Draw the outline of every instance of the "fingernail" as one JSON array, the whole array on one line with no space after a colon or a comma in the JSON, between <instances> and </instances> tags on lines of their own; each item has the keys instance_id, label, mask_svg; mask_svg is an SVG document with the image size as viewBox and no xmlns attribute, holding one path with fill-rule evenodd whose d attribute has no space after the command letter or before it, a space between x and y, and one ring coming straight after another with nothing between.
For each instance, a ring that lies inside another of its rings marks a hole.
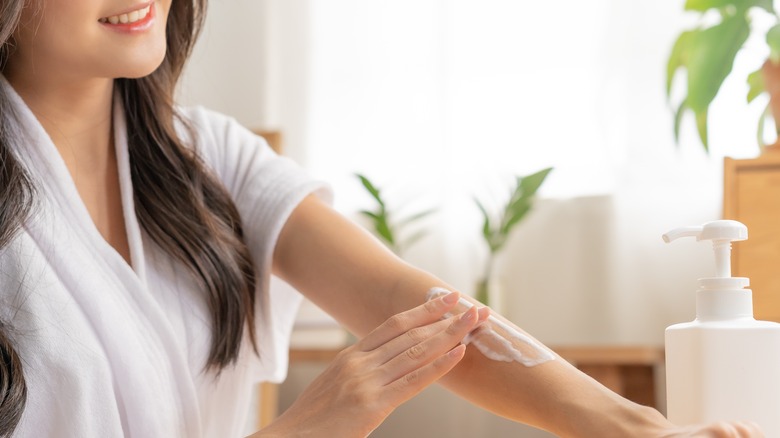
<instances>
[{"instance_id":1,"label":"fingernail","mask_svg":"<svg viewBox=\"0 0 780 438\"><path fill-rule=\"evenodd\" d=\"M460 318L460 321L467 322L472 322L476 319L477 313L473 307L472 307L462 314Z\"/></svg>"},{"instance_id":2,"label":"fingernail","mask_svg":"<svg viewBox=\"0 0 780 438\"><path fill-rule=\"evenodd\" d=\"M449 294L445 295L442 299L444 303L448 304L452 304L458 301L458 294L454 292L450 292Z\"/></svg>"},{"instance_id":3,"label":"fingernail","mask_svg":"<svg viewBox=\"0 0 780 438\"><path fill-rule=\"evenodd\" d=\"M491 313L491 311L489 307L481 307L478 311L479 315L479 319L480 321L484 321L488 319Z\"/></svg>"}]
</instances>

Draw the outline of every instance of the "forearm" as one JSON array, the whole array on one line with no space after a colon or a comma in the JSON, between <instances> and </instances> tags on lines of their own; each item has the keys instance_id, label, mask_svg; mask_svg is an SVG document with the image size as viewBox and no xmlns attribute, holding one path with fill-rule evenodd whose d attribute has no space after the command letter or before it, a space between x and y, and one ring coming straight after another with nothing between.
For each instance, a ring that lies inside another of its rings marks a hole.
<instances>
[{"instance_id":1,"label":"forearm","mask_svg":"<svg viewBox=\"0 0 780 438\"><path fill-rule=\"evenodd\" d=\"M660 430L669 424L662 415L653 409L641 406L622 398L560 358L537 366L528 368L516 362L500 362L490 360L471 347L462 362L440 381L444 386L473 403L504 417L541 428L563 437L624 436L655 436L646 431Z\"/></svg>"},{"instance_id":2,"label":"forearm","mask_svg":"<svg viewBox=\"0 0 780 438\"><path fill-rule=\"evenodd\" d=\"M489 359L470 344L466 355L459 365L440 381L447 388L476 404L501 416L538 427L564 437L621 436L637 436L639 430L647 431L660 430L669 424L662 415L653 409L637 405L615 394L556 355L555 359L530 367L515 361L507 362ZM401 311L404 307L413 306L424 297L427 290L434 286L447 287L440 280L422 271L412 270L405 273L403 281L398 283L393 295L394 311Z\"/></svg>"}]
</instances>

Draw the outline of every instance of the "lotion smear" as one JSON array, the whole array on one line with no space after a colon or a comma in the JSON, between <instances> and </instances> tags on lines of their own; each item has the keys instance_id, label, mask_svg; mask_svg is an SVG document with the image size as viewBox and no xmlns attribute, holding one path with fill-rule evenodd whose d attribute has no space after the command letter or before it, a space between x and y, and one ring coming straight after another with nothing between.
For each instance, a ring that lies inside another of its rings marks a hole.
<instances>
[{"instance_id":1,"label":"lotion smear","mask_svg":"<svg viewBox=\"0 0 780 438\"><path fill-rule=\"evenodd\" d=\"M528 367L535 366L555 359L555 355L529 336L523 333L510 323L491 314L485 322L475 329L464 338L463 343L473 345L484 355L492 360L508 362L516 361ZM463 313L475 305L461 297L453 310L444 316L448 317ZM451 293L447 289L435 287L428 291L427 300L431 300Z\"/></svg>"}]
</instances>

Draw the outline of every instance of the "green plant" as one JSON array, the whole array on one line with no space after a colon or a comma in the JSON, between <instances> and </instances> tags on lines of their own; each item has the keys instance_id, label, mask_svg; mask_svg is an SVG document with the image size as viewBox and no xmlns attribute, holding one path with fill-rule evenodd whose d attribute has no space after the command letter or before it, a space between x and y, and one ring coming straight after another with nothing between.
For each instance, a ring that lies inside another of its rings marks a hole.
<instances>
[{"instance_id":1,"label":"green plant","mask_svg":"<svg viewBox=\"0 0 780 438\"><path fill-rule=\"evenodd\" d=\"M475 202L483 216L482 236L488 247L489 251L483 274L477 284L475 298L488 305L488 293L490 276L496 256L503 248L507 242L511 232L522 220L532 208L536 193L552 170L552 168L547 168L527 176L517 176L506 203L497 214L490 214L482 202L475 198Z\"/></svg>"},{"instance_id":2,"label":"green plant","mask_svg":"<svg viewBox=\"0 0 780 438\"><path fill-rule=\"evenodd\" d=\"M736 55L743 46L752 32L758 32L751 20L751 11L762 10L772 15L775 24L763 35L770 50L769 60L777 64L780 60L780 24L772 0L686 0L684 7L686 11L698 12L700 16L700 24L696 27L681 33L674 44L668 60L666 88L667 98L671 98L672 85L675 74L679 69L687 70L687 81L686 94L674 110L674 130L675 140L679 139L680 126L683 114L688 110L692 111L695 117L698 133L705 149L709 148L707 121L710 104L718 93L724 81L731 73ZM760 67L747 77L749 88L747 99L750 102L765 91ZM768 105L758 123L758 143L763 146L763 125L769 111ZM719 22L709 25L704 23L714 15L719 16Z\"/></svg>"},{"instance_id":3,"label":"green plant","mask_svg":"<svg viewBox=\"0 0 780 438\"><path fill-rule=\"evenodd\" d=\"M435 212L435 209L430 209L415 213L396 220L387 205L381 194L381 190L366 177L360 174L356 174L363 186L377 204L374 210L363 210L359 213L371 220L372 226L372 232L390 249L396 254L401 256L403 252L426 235L428 230L423 229L419 229L408 236L404 237L405 231L415 223Z\"/></svg>"}]
</instances>

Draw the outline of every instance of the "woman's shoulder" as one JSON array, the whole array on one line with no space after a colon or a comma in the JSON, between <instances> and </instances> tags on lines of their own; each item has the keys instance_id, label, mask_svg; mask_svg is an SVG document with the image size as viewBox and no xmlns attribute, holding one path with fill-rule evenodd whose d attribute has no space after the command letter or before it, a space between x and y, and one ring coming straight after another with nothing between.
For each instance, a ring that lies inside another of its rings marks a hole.
<instances>
[{"instance_id":1,"label":"woman's shoulder","mask_svg":"<svg viewBox=\"0 0 780 438\"><path fill-rule=\"evenodd\" d=\"M245 128L233 117L198 105L199 106L181 106L176 108L181 121L187 124L193 130L195 135L199 137L205 137L210 140L215 141L230 135L251 135L251 132Z\"/></svg>"},{"instance_id":2,"label":"woman's shoulder","mask_svg":"<svg viewBox=\"0 0 780 438\"><path fill-rule=\"evenodd\" d=\"M179 134L186 142L194 147L203 160L214 165L228 164L237 160L241 161L249 156L261 155L265 158L271 158L275 155L270 148L265 140L238 122L234 117L200 106L183 107L177 107L177 112L180 118Z\"/></svg>"}]
</instances>

